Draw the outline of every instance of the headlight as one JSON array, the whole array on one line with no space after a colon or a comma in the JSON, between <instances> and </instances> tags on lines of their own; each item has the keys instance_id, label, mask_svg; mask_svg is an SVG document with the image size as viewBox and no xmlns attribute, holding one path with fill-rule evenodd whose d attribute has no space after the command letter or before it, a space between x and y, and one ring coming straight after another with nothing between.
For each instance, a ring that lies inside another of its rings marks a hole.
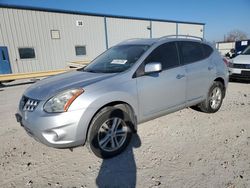
<instances>
[{"instance_id":1,"label":"headlight","mask_svg":"<svg viewBox=\"0 0 250 188\"><path fill-rule=\"evenodd\" d=\"M234 64L231 62L229 62L229 66L230 68L234 68Z\"/></svg>"},{"instance_id":2,"label":"headlight","mask_svg":"<svg viewBox=\"0 0 250 188\"><path fill-rule=\"evenodd\" d=\"M47 112L66 112L74 100L85 91L82 89L72 89L74 90L69 90L59 94L53 97L46 102L44 106L44 110Z\"/></svg>"},{"instance_id":3,"label":"headlight","mask_svg":"<svg viewBox=\"0 0 250 188\"><path fill-rule=\"evenodd\" d=\"M232 68L234 67L233 59L230 59L229 62L229 67Z\"/></svg>"}]
</instances>

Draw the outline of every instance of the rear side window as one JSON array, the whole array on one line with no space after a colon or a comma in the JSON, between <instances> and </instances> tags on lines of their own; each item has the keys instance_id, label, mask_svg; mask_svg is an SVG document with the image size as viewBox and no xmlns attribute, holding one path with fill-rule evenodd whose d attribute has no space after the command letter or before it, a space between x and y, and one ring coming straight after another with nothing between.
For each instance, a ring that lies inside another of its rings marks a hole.
<instances>
[{"instance_id":1,"label":"rear side window","mask_svg":"<svg viewBox=\"0 0 250 188\"><path fill-rule=\"evenodd\" d=\"M166 43L162 45L161 45L154 50L148 57L145 62L145 63L154 62L158 62L162 63L162 69L164 70L175 67L179 66L179 61L178 57L177 48L175 42L169 42L171 43Z\"/></svg>"},{"instance_id":2,"label":"rear side window","mask_svg":"<svg viewBox=\"0 0 250 188\"><path fill-rule=\"evenodd\" d=\"M201 44L197 42L187 41L180 41L182 42L178 42L179 51L181 56L181 59L183 64L187 64L202 60L204 58L203 53L203 49Z\"/></svg>"},{"instance_id":3,"label":"rear side window","mask_svg":"<svg viewBox=\"0 0 250 188\"><path fill-rule=\"evenodd\" d=\"M212 54L213 50L209 45L203 44L202 44L204 56L204 59L207 58Z\"/></svg>"}]
</instances>

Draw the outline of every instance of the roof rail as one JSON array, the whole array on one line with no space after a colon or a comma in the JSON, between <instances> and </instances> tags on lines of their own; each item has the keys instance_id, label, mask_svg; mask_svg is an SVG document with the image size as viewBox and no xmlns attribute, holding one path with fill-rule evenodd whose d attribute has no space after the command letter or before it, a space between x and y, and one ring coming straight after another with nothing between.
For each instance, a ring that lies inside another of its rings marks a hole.
<instances>
[{"instance_id":1,"label":"roof rail","mask_svg":"<svg viewBox=\"0 0 250 188\"><path fill-rule=\"evenodd\" d=\"M188 35L168 35L166 36L160 37L159 40L160 40L173 37L178 38L186 38L197 39L203 41L205 40L201 37L194 36Z\"/></svg>"}]
</instances>

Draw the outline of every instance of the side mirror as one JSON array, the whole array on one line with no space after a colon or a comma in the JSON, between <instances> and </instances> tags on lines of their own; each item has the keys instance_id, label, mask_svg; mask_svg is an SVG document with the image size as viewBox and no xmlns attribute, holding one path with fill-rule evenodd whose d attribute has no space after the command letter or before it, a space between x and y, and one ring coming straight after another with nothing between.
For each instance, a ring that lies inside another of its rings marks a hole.
<instances>
[{"instance_id":1,"label":"side mirror","mask_svg":"<svg viewBox=\"0 0 250 188\"><path fill-rule=\"evenodd\" d=\"M145 74L154 73L163 71L162 70L162 64L159 62L151 62L145 65Z\"/></svg>"}]
</instances>

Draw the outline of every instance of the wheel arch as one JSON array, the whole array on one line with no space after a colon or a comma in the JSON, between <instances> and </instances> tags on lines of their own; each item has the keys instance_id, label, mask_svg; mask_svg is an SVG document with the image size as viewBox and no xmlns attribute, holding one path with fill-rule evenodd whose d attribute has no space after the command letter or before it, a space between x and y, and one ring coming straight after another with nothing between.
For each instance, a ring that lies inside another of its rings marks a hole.
<instances>
[{"instance_id":1,"label":"wheel arch","mask_svg":"<svg viewBox=\"0 0 250 188\"><path fill-rule=\"evenodd\" d=\"M108 103L101 107L95 114L95 115L101 110L106 107L113 106L111 107L116 107L127 113L131 119L131 120L133 124L133 128L135 132L137 129L137 117L135 112L132 106L126 102L122 101L114 101L109 103Z\"/></svg>"},{"instance_id":2,"label":"wheel arch","mask_svg":"<svg viewBox=\"0 0 250 188\"><path fill-rule=\"evenodd\" d=\"M91 124L93 120L98 113L105 108L112 107L116 107L127 113L131 119L132 123L132 128L133 132L137 132L137 116L132 106L126 102L122 101L112 101L102 106L95 112L90 121L87 128L85 143L89 133L91 126Z\"/></svg>"}]
</instances>

